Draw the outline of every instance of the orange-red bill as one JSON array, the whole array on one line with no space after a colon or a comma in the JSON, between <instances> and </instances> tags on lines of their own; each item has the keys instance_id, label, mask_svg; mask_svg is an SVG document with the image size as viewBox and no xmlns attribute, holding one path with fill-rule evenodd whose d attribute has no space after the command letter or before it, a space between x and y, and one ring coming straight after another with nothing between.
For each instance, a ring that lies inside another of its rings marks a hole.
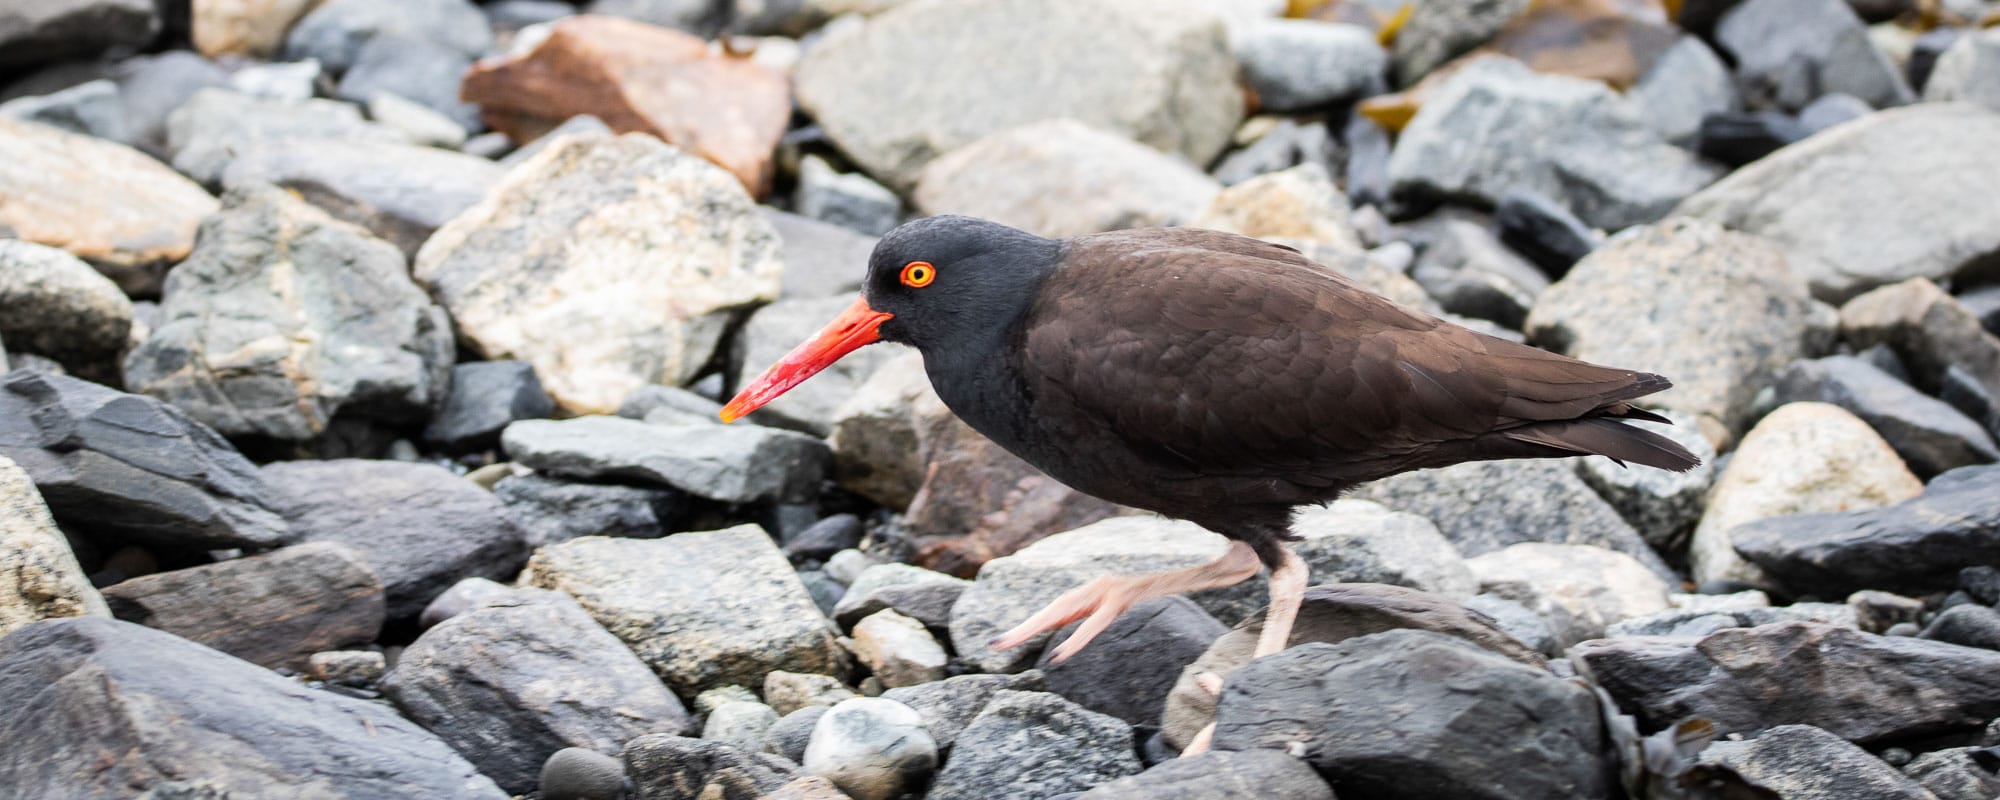
<instances>
[{"instance_id":1,"label":"orange-red bill","mask_svg":"<svg viewBox=\"0 0 2000 800\"><path fill-rule=\"evenodd\" d=\"M863 296L814 336L791 351L745 387L721 410L720 417L725 422L732 422L758 409L829 366L851 351L879 340L879 326L894 315L872 309Z\"/></svg>"}]
</instances>

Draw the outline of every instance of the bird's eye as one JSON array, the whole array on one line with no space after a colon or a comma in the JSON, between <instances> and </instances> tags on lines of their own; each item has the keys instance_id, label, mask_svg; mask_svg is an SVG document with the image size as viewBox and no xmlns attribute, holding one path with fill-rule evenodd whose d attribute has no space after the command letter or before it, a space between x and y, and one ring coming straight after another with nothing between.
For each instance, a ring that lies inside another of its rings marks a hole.
<instances>
[{"instance_id":1,"label":"bird's eye","mask_svg":"<svg viewBox=\"0 0 2000 800\"><path fill-rule=\"evenodd\" d=\"M901 271L900 280L904 285L914 288L919 288L929 285L936 278L936 269L931 263L924 261L914 261L905 265Z\"/></svg>"}]
</instances>

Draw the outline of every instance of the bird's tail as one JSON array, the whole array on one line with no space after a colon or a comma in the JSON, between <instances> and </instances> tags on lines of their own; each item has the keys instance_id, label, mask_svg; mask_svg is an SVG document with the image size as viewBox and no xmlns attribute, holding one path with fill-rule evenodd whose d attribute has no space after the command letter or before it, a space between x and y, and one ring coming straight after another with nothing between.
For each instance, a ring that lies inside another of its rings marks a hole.
<instances>
[{"instance_id":1,"label":"bird's tail","mask_svg":"<svg viewBox=\"0 0 2000 800\"><path fill-rule=\"evenodd\" d=\"M1659 434L1622 423L1618 419L1648 419L1665 422L1664 418L1641 410L1635 414L1595 416L1571 420L1538 423L1506 431L1503 436L1526 445L1545 447L1560 451L1551 455L1601 455L1623 464L1629 462L1683 473L1700 464L1700 459L1677 443Z\"/></svg>"}]
</instances>

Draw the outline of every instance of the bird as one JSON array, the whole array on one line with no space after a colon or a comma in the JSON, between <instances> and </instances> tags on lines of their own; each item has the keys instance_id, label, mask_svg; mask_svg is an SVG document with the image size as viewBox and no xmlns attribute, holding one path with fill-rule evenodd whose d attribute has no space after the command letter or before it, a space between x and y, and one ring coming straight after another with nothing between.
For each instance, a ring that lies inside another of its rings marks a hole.
<instances>
[{"instance_id":1,"label":"bird","mask_svg":"<svg viewBox=\"0 0 2000 800\"><path fill-rule=\"evenodd\" d=\"M1299 507L1328 503L1359 484L1414 470L1482 460L1595 455L1666 470L1687 471L1700 460L1670 439L1624 421L1669 422L1632 402L1672 386L1662 375L1593 364L1477 332L1391 301L1286 245L1199 228L1141 228L1055 239L967 216L941 215L907 222L885 235L872 252L860 298L821 330L744 386L720 412L725 423L748 414L856 349L883 340L917 348L936 394L955 415L997 444L1079 492L1200 525L1232 542L1214 563L1152 575L1097 577L1067 592L990 644L998 651L1079 620L1083 623L1050 653L1056 663L1073 656L1132 605L1148 598L1233 585L1268 569L1270 598L1254 657L1284 650L1306 586L1307 568L1289 548L1291 517Z\"/></svg>"}]
</instances>

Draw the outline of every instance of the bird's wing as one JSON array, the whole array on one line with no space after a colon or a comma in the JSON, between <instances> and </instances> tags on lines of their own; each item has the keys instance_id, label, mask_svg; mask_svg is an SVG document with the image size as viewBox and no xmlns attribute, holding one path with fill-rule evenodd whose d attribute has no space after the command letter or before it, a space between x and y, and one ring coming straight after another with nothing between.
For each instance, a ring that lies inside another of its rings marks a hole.
<instances>
[{"instance_id":1,"label":"bird's wing","mask_svg":"<svg viewBox=\"0 0 2000 800\"><path fill-rule=\"evenodd\" d=\"M1637 373L1591 365L1471 331L1395 304L1286 247L1206 230L1082 237L1024 320L1021 368L1037 406L1082 409L1061 423L1105 427L1157 463L1186 463L1190 472L1260 474L1281 471L1296 482L1331 486L1419 465L1427 452L1511 427L1584 415L1632 387Z\"/></svg>"}]
</instances>

